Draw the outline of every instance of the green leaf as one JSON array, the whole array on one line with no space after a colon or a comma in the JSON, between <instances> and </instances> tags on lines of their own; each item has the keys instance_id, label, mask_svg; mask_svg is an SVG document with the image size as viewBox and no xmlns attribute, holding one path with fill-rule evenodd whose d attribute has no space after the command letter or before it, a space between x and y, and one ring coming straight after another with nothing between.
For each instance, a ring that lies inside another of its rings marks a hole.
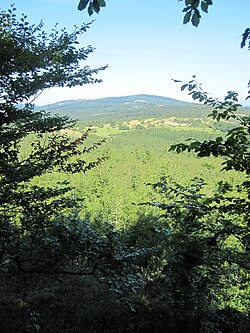
<instances>
[{"instance_id":1,"label":"green leaf","mask_svg":"<svg viewBox=\"0 0 250 333\"><path fill-rule=\"evenodd\" d=\"M185 0L185 5L187 6L191 4L192 4L193 0Z\"/></svg>"},{"instance_id":2,"label":"green leaf","mask_svg":"<svg viewBox=\"0 0 250 333\"><path fill-rule=\"evenodd\" d=\"M190 83L188 86L188 89L190 92L195 88L195 84L191 85ZM192 94L192 93L191 92L191 94Z\"/></svg>"},{"instance_id":3,"label":"green leaf","mask_svg":"<svg viewBox=\"0 0 250 333\"><path fill-rule=\"evenodd\" d=\"M200 23L200 19L199 15L195 12L192 17L191 21L193 26L198 27L199 23Z\"/></svg>"},{"instance_id":4,"label":"green leaf","mask_svg":"<svg viewBox=\"0 0 250 333\"><path fill-rule=\"evenodd\" d=\"M100 7L106 7L106 4L104 0L97 0L99 4Z\"/></svg>"},{"instance_id":5,"label":"green leaf","mask_svg":"<svg viewBox=\"0 0 250 333\"><path fill-rule=\"evenodd\" d=\"M189 84L185 84L181 86L181 91L183 91L188 85Z\"/></svg>"},{"instance_id":6,"label":"green leaf","mask_svg":"<svg viewBox=\"0 0 250 333\"><path fill-rule=\"evenodd\" d=\"M187 11L191 10L191 6L190 5L186 7L181 11L184 12L189 12Z\"/></svg>"},{"instance_id":7,"label":"green leaf","mask_svg":"<svg viewBox=\"0 0 250 333\"><path fill-rule=\"evenodd\" d=\"M217 137L216 140L217 143L219 143L223 141L223 138L221 137Z\"/></svg>"},{"instance_id":8,"label":"green leaf","mask_svg":"<svg viewBox=\"0 0 250 333\"><path fill-rule=\"evenodd\" d=\"M78 10L81 11L85 9L89 1L90 0L80 0L79 4L78 5Z\"/></svg>"},{"instance_id":9,"label":"green leaf","mask_svg":"<svg viewBox=\"0 0 250 333\"><path fill-rule=\"evenodd\" d=\"M206 13L208 13L208 4L203 1L202 0L201 7L202 11Z\"/></svg>"},{"instance_id":10,"label":"green leaf","mask_svg":"<svg viewBox=\"0 0 250 333\"><path fill-rule=\"evenodd\" d=\"M242 35L242 41L240 46L241 46L242 49L246 44L246 40L249 39L250 39L250 30L248 27Z\"/></svg>"},{"instance_id":11,"label":"green leaf","mask_svg":"<svg viewBox=\"0 0 250 333\"><path fill-rule=\"evenodd\" d=\"M88 8L88 13L90 17L93 13L92 4L90 4Z\"/></svg>"},{"instance_id":12,"label":"green leaf","mask_svg":"<svg viewBox=\"0 0 250 333\"><path fill-rule=\"evenodd\" d=\"M191 6L193 9L197 9L199 5L200 1L201 0L194 0L191 2Z\"/></svg>"},{"instance_id":13,"label":"green leaf","mask_svg":"<svg viewBox=\"0 0 250 333\"><path fill-rule=\"evenodd\" d=\"M93 0L92 5L92 9L98 14L100 11L100 6L98 0Z\"/></svg>"},{"instance_id":14,"label":"green leaf","mask_svg":"<svg viewBox=\"0 0 250 333\"><path fill-rule=\"evenodd\" d=\"M200 92L195 92L193 93L192 94L192 98L195 100L199 98L200 98Z\"/></svg>"},{"instance_id":15,"label":"green leaf","mask_svg":"<svg viewBox=\"0 0 250 333\"><path fill-rule=\"evenodd\" d=\"M206 98L202 95L200 95L199 100L199 102L203 102L205 99Z\"/></svg>"},{"instance_id":16,"label":"green leaf","mask_svg":"<svg viewBox=\"0 0 250 333\"><path fill-rule=\"evenodd\" d=\"M185 24L189 22L191 17L191 11L190 11L186 13L183 20L183 24Z\"/></svg>"}]
</instances>

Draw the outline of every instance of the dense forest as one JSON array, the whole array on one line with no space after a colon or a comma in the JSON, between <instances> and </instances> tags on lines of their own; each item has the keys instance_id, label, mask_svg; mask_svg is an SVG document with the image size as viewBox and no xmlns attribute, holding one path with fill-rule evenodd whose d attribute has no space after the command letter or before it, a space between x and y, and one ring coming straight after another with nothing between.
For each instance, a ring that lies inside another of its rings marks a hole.
<instances>
[{"instance_id":1,"label":"dense forest","mask_svg":"<svg viewBox=\"0 0 250 333\"><path fill-rule=\"evenodd\" d=\"M250 285L249 281L250 161L249 145L250 141L249 109L240 107L237 93L230 91L223 101L211 98L193 78L188 82L179 82L182 90L187 90L196 103L186 103L162 97L142 95L103 99L95 101L67 101L43 107L33 106L33 98L44 89L51 87L75 86L98 82L96 75L106 67L92 69L82 64L94 50L90 47L82 48L78 46L78 37L86 32L88 25L83 25L71 32L53 30L49 35L43 31L43 24L36 26L28 24L26 15L18 17L13 5L9 11L0 11L0 73L1 77L0 98L0 290L0 326L3 333L25 332L148 333L208 333L249 333L249 307ZM100 9L105 2L97 0L92 3ZM79 1L85 9L92 1Z\"/></svg>"},{"instance_id":2,"label":"dense forest","mask_svg":"<svg viewBox=\"0 0 250 333\"><path fill-rule=\"evenodd\" d=\"M145 212L150 208L142 207L138 204L154 199L155 194L147 183L158 182L161 177L166 176L175 181L186 184L196 177L204 179L207 184L204 190L210 194L216 187L217 182L220 177L235 184L243 177L237 173L221 171L221 160L210 158L199 159L192 153L184 153L180 155L169 151L170 146L191 138L198 140L207 140L212 139L223 132L208 127L194 126L174 126L150 126L149 122L143 127L135 126L135 129L124 129L106 127L96 128L85 143L90 144L104 137L106 141L92 157L106 156L107 160L92 170L85 176L79 173L70 176L56 173L48 174L35 180L36 183L44 184L67 180L73 185L75 195L84 199L81 212L88 215L93 219L101 216L105 220L112 222L116 221L116 226L120 227L125 224L135 222L137 215L140 211ZM77 123L77 131L72 130L69 134L76 139L81 123ZM21 152L25 154L25 145ZM125 128L125 124L119 127Z\"/></svg>"}]
</instances>

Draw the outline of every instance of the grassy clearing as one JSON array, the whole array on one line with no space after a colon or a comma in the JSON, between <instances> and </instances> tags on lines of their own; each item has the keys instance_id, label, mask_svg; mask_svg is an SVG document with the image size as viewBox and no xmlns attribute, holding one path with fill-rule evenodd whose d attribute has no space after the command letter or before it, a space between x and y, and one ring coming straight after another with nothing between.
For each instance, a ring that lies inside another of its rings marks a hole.
<instances>
[{"instance_id":1,"label":"grassy clearing","mask_svg":"<svg viewBox=\"0 0 250 333\"><path fill-rule=\"evenodd\" d=\"M111 137L114 135L121 134L127 131L136 130L140 130L154 128L164 128L179 132L183 131L201 132L213 134L218 134L221 132L211 127L212 121L205 121L201 118L192 119L186 118L165 118L161 119L153 118L149 118L144 120L140 120L136 119L128 121L113 123L108 123L101 126L92 126L92 133L100 137ZM83 123L79 123L78 125L82 130L85 128Z\"/></svg>"}]
</instances>

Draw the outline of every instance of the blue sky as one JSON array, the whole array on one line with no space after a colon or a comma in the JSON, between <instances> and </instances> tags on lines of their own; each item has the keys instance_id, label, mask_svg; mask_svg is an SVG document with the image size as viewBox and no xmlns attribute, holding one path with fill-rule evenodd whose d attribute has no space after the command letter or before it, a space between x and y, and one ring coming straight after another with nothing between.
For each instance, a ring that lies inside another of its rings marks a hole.
<instances>
[{"instance_id":1,"label":"blue sky","mask_svg":"<svg viewBox=\"0 0 250 333\"><path fill-rule=\"evenodd\" d=\"M108 64L109 68L98 76L104 80L101 84L83 86L70 89L62 88L55 88L45 91L35 102L40 105L68 99L89 99L113 96L119 96L143 93L158 95L185 100L190 100L185 92L181 92L178 84L171 82L172 78L186 81L191 79L192 75L196 75L198 81L203 83L204 90L211 92L211 96L222 98L228 90L236 90L243 100L247 95L247 84L250 77L249 63L250 53L247 49L240 49L241 35L249 25L250 5L250 0L239 0L236 7L236 0L213 0L214 4L210 9L208 14L203 14L202 20L198 28L188 25L182 25L183 15L183 3L176 0L160 0L156 2L151 0L106 0L108 6L103 9L99 15L95 15L90 19L86 12L77 11L78 0L19 0L13 1L1 0L0 9L8 9L11 3L15 3L18 13L27 13L30 23L39 23L42 18L46 29L50 29L57 22L60 27L65 27L70 31L76 25L96 19L88 32L80 38L81 45L91 45L97 49L85 63L93 68Z\"/></svg>"}]
</instances>

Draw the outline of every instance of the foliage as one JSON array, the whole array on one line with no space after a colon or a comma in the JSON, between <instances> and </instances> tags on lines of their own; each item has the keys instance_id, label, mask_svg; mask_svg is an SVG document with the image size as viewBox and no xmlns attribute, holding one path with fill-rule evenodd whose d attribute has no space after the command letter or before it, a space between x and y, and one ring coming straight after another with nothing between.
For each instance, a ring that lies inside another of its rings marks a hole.
<instances>
[{"instance_id":1,"label":"foliage","mask_svg":"<svg viewBox=\"0 0 250 333\"><path fill-rule=\"evenodd\" d=\"M183 11L185 14L183 20L183 24L185 24L191 21L192 25L196 27L199 25L201 17L200 10L201 10L206 13L208 13L208 8L213 4L212 0L201 0L203 1L197 0L185 0L185 7L183 10ZM181 1L183 0L178 0Z\"/></svg>"},{"instance_id":2,"label":"foliage","mask_svg":"<svg viewBox=\"0 0 250 333\"><path fill-rule=\"evenodd\" d=\"M206 13L208 13L208 8L213 4L212 0L185 0L185 9L184 7L183 11L185 14L183 21L183 25L187 23L191 20L192 25L197 27L199 25L201 16L200 14L200 10L201 10ZM78 6L78 10L82 11L83 10L87 8L88 14L91 16L94 12L99 13L101 8L106 6L106 2L103 0L80 0ZM179 0L177 1L181 1L183 0Z\"/></svg>"},{"instance_id":3,"label":"foliage","mask_svg":"<svg viewBox=\"0 0 250 333\"><path fill-rule=\"evenodd\" d=\"M99 13L101 7L105 7L106 5L105 1L103 0L80 0L78 6L78 10L82 11L83 10L87 7L88 13L91 16L94 12Z\"/></svg>"},{"instance_id":4,"label":"foliage","mask_svg":"<svg viewBox=\"0 0 250 333\"><path fill-rule=\"evenodd\" d=\"M223 170L234 170L246 173L249 177L250 171L249 167L250 163L250 152L249 148L250 140L250 117L237 115L237 108L241 106L238 102L237 93L233 92L228 92L228 94L223 102L221 102L216 99L208 97L208 93L202 90L201 86L197 84L196 80L192 80L185 84L180 88L183 90L187 88L190 94L194 100L198 100L213 107L212 113L208 116L219 122L221 119L228 121L233 119L237 124L235 127L228 131L224 138L220 136L213 140L201 142L195 141L188 145L186 144L179 144L171 148L171 150L177 150L177 152L184 151L184 150L193 151L200 157L213 155L214 156L221 156L226 159L223 163ZM243 183L247 186L247 183Z\"/></svg>"},{"instance_id":5,"label":"foliage","mask_svg":"<svg viewBox=\"0 0 250 333\"><path fill-rule=\"evenodd\" d=\"M242 36L241 48L242 48L246 46L246 42L248 41L248 48L250 51L250 30L248 27L244 32Z\"/></svg>"},{"instance_id":6,"label":"foliage","mask_svg":"<svg viewBox=\"0 0 250 333\"><path fill-rule=\"evenodd\" d=\"M207 127L200 128L185 126L181 127L163 126L164 127L147 128L139 130L122 131L118 134L112 136L106 140L106 144L102 146L99 150L95 152L96 157L101 152L109 157L107 161L90 172L85 180L80 174L74 174L71 178L71 182L78 196L84 198L83 206L81 210L82 214L89 213L90 220L101 219L111 221L118 228L135 223L141 211L152 210L150 207L141 207L131 204L151 200L155 195L150 188L144 185L148 182L155 182L163 175L170 175L172 179L181 182L187 182L196 175L208 179L207 192L211 192L216 185L217 180L220 175L220 161L214 158L202 160L198 159L192 154L185 153L178 155L172 152L168 152L170 145L192 137L198 140L208 140L213 138L221 132L214 131ZM233 172L227 174L223 171L223 176L226 180L235 182L240 176ZM52 175L40 178L39 183L46 182L50 182L59 176L53 174ZM98 129L98 135L107 135L113 131L107 127L103 133ZM57 180L65 180L66 176Z\"/></svg>"},{"instance_id":7,"label":"foliage","mask_svg":"<svg viewBox=\"0 0 250 333\"><path fill-rule=\"evenodd\" d=\"M242 38L241 45L240 43L241 48L245 47L248 42L248 50L250 50L250 28L246 28L243 34L242 33ZM250 97L250 89L248 92L248 95L246 99L249 99ZM250 79L248 83L248 88L250 88Z\"/></svg>"},{"instance_id":8,"label":"foliage","mask_svg":"<svg viewBox=\"0 0 250 333\"><path fill-rule=\"evenodd\" d=\"M36 26L29 24L24 15L18 20L13 6L11 10L0 12L0 73L1 77L0 98L0 215L0 229L1 236L0 247L0 271L2 275L9 274L15 276L19 274L38 275L92 275L108 284L116 291L135 289L137 278L133 258L141 254L135 249L129 249L120 244L118 235L109 230L104 234L97 233L89 224L87 219L83 220L79 218L78 213L80 201L75 198L67 182L59 183L55 186L40 184L38 178L51 172L73 174L88 171L101 164L106 158L101 156L90 162L86 157L102 144L103 139L86 146L82 145L89 135L89 129L75 139L59 132L73 126L75 122L66 117L53 116L43 111L35 111L30 101L47 88L57 86L72 86L100 82L92 77L103 68L91 70L88 66L81 68L81 63L94 50L90 47L78 49L78 36L85 32L89 26L84 25L70 34L63 29L59 34L56 28L48 35L42 30L43 22ZM31 141L30 147L22 155L22 141L28 137Z\"/></svg>"},{"instance_id":9,"label":"foliage","mask_svg":"<svg viewBox=\"0 0 250 333\"><path fill-rule=\"evenodd\" d=\"M88 131L75 140L59 132L75 124L66 117L52 116L43 111L35 111L30 101L45 88L56 86L71 86L97 82L92 76L102 69L92 70L87 67L81 70L79 61L86 60L91 48L84 49L76 47L78 35L86 30L86 25L69 35L64 29L60 34L55 28L49 36L42 31L42 24L36 27L32 26L22 17L19 24L13 7L10 11L0 13L1 40L0 57L0 70L2 81L0 89L0 198L1 202L0 215L1 224L0 265L1 280L15 280L15 289L22 288L18 284L19 279L26 285L26 277L36 276L30 284L38 285L40 279L44 285L45 276L64 276L64 283L71 282L66 276L93 276L109 285L112 291L125 296L141 287L140 292L152 302L166 306L162 314L174 318L172 332L224 332L222 327L233 327L235 332L244 332L245 326L241 329L237 321L243 318L248 305L247 300L249 289L249 199L250 195L249 166L249 117L237 115L237 94L230 92L223 103L209 97L194 80L182 85L182 90L187 88L194 99L213 107L212 118L217 121L233 121L237 124L223 136L192 141L188 144L175 144L171 150L192 152L199 157L219 157L223 159L223 167L226 172L232 170L242 174L242 181L235 185L219 181L217 191L210 195L205 194L203 180L197 178L189 185L185 186L164 177L152 185L156 196L140 207L148 206L160 212L152 216L145 211L136 224L128 226L118 226L123 232L118 231L108 223L104 223L102 215L98 214L94 224L90 225L88 216L82 219L78 213L80 201L76 199L67 181L55 186L39 184L50 173L53 178L60 173L75 174L88 171L98 165L99 179L91 189L100 200L106 200L101 183L107 182L100 165L104 158L97 155L94 162L88 162L84 155L95 152L102 142L93 140L89 147L83 146L88 136ZM137 136L143 133L144 151L135 139L135 154L141 173L145 164L155 168L151 154L155 147L151 142L156 130L143 129L132 133ZM21 326L23 331L40 331L39 312L25 306L22 298L17 305L28 311L29 321ZM131 177L131 160L126 164L122 155L124 180L127 172L131 180L131 190L135 192L138 186L138 179ZM30 139L31 143L23 157L21 144L23 139ZM100 7L106 3L97 1L81 1L82 8L95 2ZM153 331L150 323L139 330L138 326L133 331ZM150 137L151 151L145 144L148 133L154 134ZM190 2L186 2L193 15L199 16ZM114 182L114 196L121 197ZM162 156L167 149L159 142ZM129 201L129 192L123 191L122 195ZM128 138L132 131L125 131L123 138ZM19 291L25 300L27 289ZM160 131L161 139L166 139L166 132ZM162 164L159 169L166 174L166 166ZM128 146L124 139L122 143L128 154ZM46 305L41 312L46 318ZM177 136L171 136L170 130L170 140L175 141ZM192 23L198 26L197 17ZM0 312L5 312L1 303Z\"/></svg>"},{"instance_id":10,"label":"foliage","mask_svg":"<svg viewBox=\"0 0 250 333\"><path fill-rule=\"evenodd\" d=\"M1 98L9 102L21 102L35 96L40 93L43 89L57 86L66 86L70 87L82 85L90 83L101 82L92 76L105 68L91 69L87 66L80 68L80 60L85 61L93 51L92 47L77 48L78 43L77 38L87 30L90 26L83 24L80 28L76 28L70 35L64 28L60 33L55 27L48 36L43 30L43 21L37 26L29 24L26 20L27 16L23 15L18 22L15 12L15 7L7 12L1 12L1 64Z\"/></svg>"},{"instance_id":11,"label":"foliage","mask_svg":"<svg viewBox=\"0 0 250 333\"><path fill-rule=\"evenodd\" d=\"M247 221L242 220L238 211L233 210L229 213L223 209L230 202L229 193L225 191L224 184L220 184L218 190L211 196L205 195L203 189L205 185L204 180L195 178L190 185L185 186L172 181L167 177L163 177L160 181L154 184L150 184L161 196L159 202L150 202L142 204L155 207L161 211L160 217L154 217L140 218L137 223L131 227L128 235L127 242L151 249L141 260L139 264L147 282L143 290L143 296L149 303L154 302L167 305L172 313L176 320L176 332L181 332L185 329L189 332L207 332L204 326L213 324L212 316L222 309L229 307L245 312L248 308L249 285L248 283L249 257L246 239L248 236ZM236 329L246 320L242 313L242 321L234 322L236 332L246 331ZM203 326L204 330L199 331L199 325Z\"/></svg>"},{"instance_id":12,"label":"foliage","mask_svg":"<svg viewBox=\"0 0 250 333\"><path fill-rule=\"evenodd\" d=\"M235 213L239 215L238 221L242 220L246 223L245 228L249 228L249 214L250 182L249 178L250 172L249 166L250 162L250 117L237 114L237 108L241 105L238 104L237 93L233 92L229 92L224 101L222 102L212 98L209 98L207 92L204 92L200 86L195 80L192 80L186 84L182 85L182 89L188 88L190 96L201 101L205 104L209 104L214 108L212 112L209 116L218 121L224 120L229 121L233 119L237 124L225 134L224 137L219 136L215 140L203 141L205 142L194 141L189 144L179 144L171 146L171 150L176 150L178 153L186 150L195 152L200 157L208 156L212 155L216 157L221 156L224 160L222 164L224 170L234 170L243 174L244 176L243 181L237 185L235 191L239 194L234 196L227 202L223 202L220 209L225 212L231 213ZM229 193L233 189L226 183L223 190L224 193ZM247 236L242 240L246 249L249 249L249 240Z\"/></svg>"},{"instance_id":13,"label":"foliage","mask_svg":"<svg viewBox=\"0 0 250 333\"><path fill-rule=\"evenodd\" d=\"M186 186L163 177L159 182L151 184L155 190L159 194L158 201L150 201L142 204L160 209L162 213L159 217L155 216L146 220L138 219L144 224L142 229L137 225L131 227L130 233L127 241L151 249L139 264L147 282L144 288L144 296L150 301L164 302L171 308L177 321L177 331L198 332L225 332L231 327L236 332L247 332L247 313L249 305L249 223L250 219L249 164L249 117L237 113L238 104L237 93L229 92L224 102L208 97L194 79L182 85L181 90L187 89L193 98L213 107L210 117L219 122L234 120L234 127L225 132L223 136L216 136L215 139L198 141L193 140L189 143L183 143L172 145L169 151L176 151L181 154L186 150L193 153L202 158L212 156L222 158L223 170L227 172L233 170L242 174L241 180L236 184L217 180L218 186L217 190L208 196L204 190L205 182L201 179L195 178L190 185Z\"/></svg>"},{"instance_id":14,"label":"foliage","mask_svg":"<svg viewBox=\"0 0 250 333\"><path fill-rule=\"evenodd\" d=\"M212 155L216 157L223 157L224 161L222 162L223 170L234 170L243 174L243 180L234 186L233 185L222 181L218 182L219 188L219 192L214 194L212 207L210 208L210 212L217 211L218 221L212 212L213 223L216 222L214 229L217 232L216 239L226 240L225 236L228 237L225 246L220 245L220 249L226 249L228 258L225 255L221 261L226 260L229 270L226 276L235 275L235 269L241 274L244 272L245 277L243 281L237 276L236 281L238 292L245 289L246 296L249 292L249 277L247 273L249 270L249 224L250 218L249 214L250 202L250 185L249 176L250 172L249 168L250 144L250 120L249 116L244 116L236 113L239 106L236 92L228 92L228 94L223 102L217 100L209 97L195 80L192 80L182 85L181 90L188 89L190 94L194 100L198 100L213 107L213 111L209 116L219 122L222 120L230 121L232 118L235 122L235 126L227 132L224 136L220 136L213 140L200 142L195 140L188 144L180 144L174 145L170 148L180 153L186 150L195 152L198 157L204 157ZM218 227L220 220L223 221L224 228ZM227 249L228 245L231 249Z\"/></svg>"},{"instance_id":15,"label":"foliage","mask_svg":"<svg viewBox=\"0 0 250 333\"><path fill-rule=\"evenodd\" d=\"M195 179L190 186L185 186L174 183L169 185L169 181L163 178L162 181L152 185L166 197L166 201L159 203L152 203L164 211L162 217L166 219L167 226L169 229L169 235L170 241L173 245L175 255L171 257L179 262L180 266L188 272L193 269L196 265L202 265L203 260L204 269L208 269L210 273L206 272L205 275L208 279L209 274L218 274L220 267L229 273L227 265L239 265L238 272L242 269L248 269L248 248L246 240L248 234L247 225L247 220L242 219L241 211L231 209L229 214L230 196L232 189L225 184L219 182L219 187L216 193L210 197L201 192L205 184L203 180ZM216 282L215 276L213 276L210 282ZM231 271L235 274L235 268ZM189 281L194 281L197 279L192 279ZM212 270L216 268L216 272Z\"/></svg>"}]
</instances>

